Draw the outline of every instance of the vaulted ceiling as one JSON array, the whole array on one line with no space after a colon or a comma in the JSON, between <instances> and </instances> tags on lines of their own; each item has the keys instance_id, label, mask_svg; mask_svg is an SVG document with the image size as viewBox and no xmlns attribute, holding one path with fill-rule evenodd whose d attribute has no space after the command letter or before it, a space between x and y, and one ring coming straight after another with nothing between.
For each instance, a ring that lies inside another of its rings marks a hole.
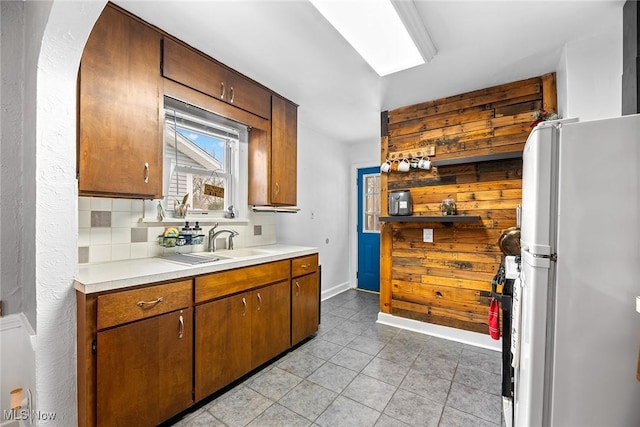
<instances>
[{"instance_id":1,"label":"vaulted ceiling","mask_svg":"<svg viewBox=\"0 0 640 427\"><path fill-rule=\"evenodd\" d=\"M499 1L415 0L416 6L438 51L434 59L424 65L380 78L307 0L161 1L115 0L115 3L242 73L265 85L300 105L299 118L304 124L338 141L351 142L379 139L381 111L547 73L557 69L563 47L568 42L589 37L608 30L611 23L622 17L623 0L592 1L533 1L521 0Z\"/></svg>"}]
</instances>

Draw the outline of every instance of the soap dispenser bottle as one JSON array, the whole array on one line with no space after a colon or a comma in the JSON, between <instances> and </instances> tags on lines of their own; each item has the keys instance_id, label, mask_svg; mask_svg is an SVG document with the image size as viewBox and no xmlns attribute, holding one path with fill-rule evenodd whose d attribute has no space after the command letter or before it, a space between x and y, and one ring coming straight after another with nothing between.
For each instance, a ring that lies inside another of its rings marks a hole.
<instances>
[{"instance_id":1,"label":"soap dispenser bottle","mask_svg":"<svg viewBox=\"0 0 640 427\"><path fill-rule=\"evenodd\" d=\"M187 221L182 229L180 234L183 235L186 241L185 244L190 245L192 240L193 234L192 230L189 225L189 222Z\"/></svg>"}]
</instances>

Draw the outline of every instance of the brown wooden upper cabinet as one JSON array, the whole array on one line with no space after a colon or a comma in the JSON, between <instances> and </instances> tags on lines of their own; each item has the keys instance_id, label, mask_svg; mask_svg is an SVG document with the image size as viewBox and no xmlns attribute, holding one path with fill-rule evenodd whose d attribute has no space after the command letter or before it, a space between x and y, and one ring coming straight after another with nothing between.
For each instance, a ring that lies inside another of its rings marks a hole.
<instances>
[{"instance_id":1,"label":"brown wooden upper cabinet","mask_svg":"<svg viewBox=\"0 0 640 427\"><path fill-rule=\"evenodd\" d=\"M79 75L79 113L77 167L80 195L112 196L138 198L158 198L162 196L162 154L160 110L160 77L158 71L160 60L160 33L124 13L107 5L94 27L83 52Z\"/></svg>"},{"instance_id":2,"label":"brown wooden upper cabinet","mask_svg":"<svg viewBox=\"0 0 640 427\"><path fill-rule=\"evenodd\" d=\"M163 43L162 75L167 78L259 116L267 119L271 118L271 93L240 74L233 71L192 49L165 36Z\"/></svg>"},{"instance_id":3,"label":"brown wooden upper cabinet","mask_svg":"<svg viewBox=\"0 0 640 427\"><path fill-rule=\"evenodd\" d=\"M249 139L249 204L260 206L295 206L297 202L297 105L275 95L272 98L271 139L265 133L255 130L250 131Z\"/></svg>"}]
</instances>

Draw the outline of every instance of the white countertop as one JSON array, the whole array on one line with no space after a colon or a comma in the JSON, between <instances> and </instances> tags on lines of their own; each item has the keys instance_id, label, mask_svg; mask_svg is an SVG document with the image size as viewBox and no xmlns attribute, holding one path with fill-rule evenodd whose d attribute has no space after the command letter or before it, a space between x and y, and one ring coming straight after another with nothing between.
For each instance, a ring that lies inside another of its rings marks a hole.
<instances>
[{"instance_id":1,"label":"white countertop","mask_svg":"<svg viewBox=\"0 0 640 427\"><path fill-rule=\"evenodd\" d=\"M226 270L234 268L243 267L290 258L318 253L318 248L277 244L235 250L237 252L224 250L216 251L221 257L232 256L230 258L204 264L194 265L189 265L159 258L145 258L84 265L79 267L74 283L75 289L86 294L114 290L144 284L173 280ZM260 253L243 256L237 256L250 249L258 249Z\"/></svg>"}]
</instances>

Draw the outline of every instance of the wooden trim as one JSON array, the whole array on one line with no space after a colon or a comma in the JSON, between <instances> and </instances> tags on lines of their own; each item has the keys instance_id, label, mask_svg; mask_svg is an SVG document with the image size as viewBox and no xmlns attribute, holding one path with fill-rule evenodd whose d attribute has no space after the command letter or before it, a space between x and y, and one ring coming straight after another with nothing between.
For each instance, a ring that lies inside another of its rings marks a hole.
<instances>
[{"instance_id":1,"label":"wooden trim","mask_svg":"<svg viewBox=\"0 0 640 427\"><path fill-rule=\"evenodd\" d=\"M558 109L557 104L556 74L555 72L554 72L542 76L542 97L543 101L542 106L544 110L557 113Z\"/></svg>"},{"instance_id":2,"label":"wooden trim","mask_svg":"<svg viewBox=\"0 0 640 427\"><path fill-rule=\"evenodd\" d=\"M78 424L80 427L95 426L97 422L96 405L96 387L97 379L96 360L93 353L93 344L97 334L97 297L94 295L88 295L76 290L77 312L77 387L78 409Z\"/></svg>"},{"instance_id":3,"label":"wooden trim","mask_svg":"<svg viewBox=\"0 0 640 427\"><path fill-rule=\"evenodd\" d=\"M391 223L381 223L380 238L381 243L380 252L380 311L386 313L391 313L392 289L392 257L393 229Z\"/></svg>"}]
</instances>

